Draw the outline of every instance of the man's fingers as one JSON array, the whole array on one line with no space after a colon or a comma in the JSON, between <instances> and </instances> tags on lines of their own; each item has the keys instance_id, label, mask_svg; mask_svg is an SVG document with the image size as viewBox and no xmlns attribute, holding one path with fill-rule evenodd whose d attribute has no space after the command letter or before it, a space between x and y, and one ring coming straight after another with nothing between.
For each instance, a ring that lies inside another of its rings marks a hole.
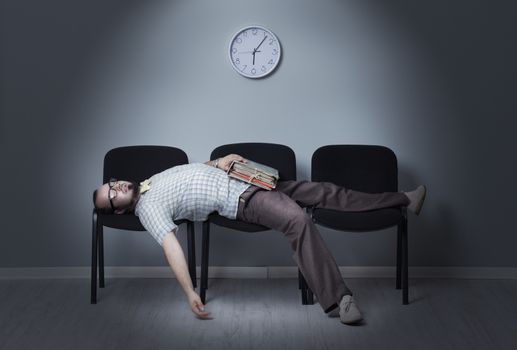
<instances>
[{"instance_id":1,"label":"man's fingers","mask_svg":"<svg viewBox=\"0 0 517 350\"><path fill-rule=\"evenodd\" d=\"M244 158L240 155L236 154L231 154L229 157L229 159L233 160L237 159L238 160L240 160Z\"/></svg>"},{"instance_id":2,"label":"man's fingers","mask_svg":"<svg viewBox=\"0 0 517 350\"><path fill-rule=\"evenodd\" d=\"M200 305L196 305L195 313L199 316L202 317L208 317L210 314L210 312L206 311L203 310Z\"/></svg>"},{"instance_id":3,"label":"man's fingers","mask_svg":"<svg viewBox=\"0 0 517 350\"><path fill-rule=\"evenodd\" d=\"M247 162L247 160L243 157L239 155L235 155L237 154L233 155L232 161L233 160L237 160L243 162Z\"/></svg>"},{"instance_id":4,"label":"man's fingers","mask_svg":"<svg viewBox=\"0 0 517 350\"><path fill-rule=\"evenodd\" d=\"M204 312L198 312L197 315L201 317L208 317L210 314L210 312L202 311Z\"/></svg>"},{"instance_id":5,"label":"man's fingers","mask_svg":"<svg viewBox=\"0 0 517 350\"><path fill-rule=\"evenodd\" d=\"M201 301L197 300L194 300L194 307L199 310L202 311L204 308L204 306Z\"/></svg>"},{"instance_id":6,"label":"man's fingers","mask_svg":"<svg viewBox=\"0 0 517 350\"><path fill-rule=\"evenodd\" d=\"M204 311L204 305L200 302L195 302L195 307L198 314L199 315L207 315L211 313Z\"/></svg>"}]
</instances>

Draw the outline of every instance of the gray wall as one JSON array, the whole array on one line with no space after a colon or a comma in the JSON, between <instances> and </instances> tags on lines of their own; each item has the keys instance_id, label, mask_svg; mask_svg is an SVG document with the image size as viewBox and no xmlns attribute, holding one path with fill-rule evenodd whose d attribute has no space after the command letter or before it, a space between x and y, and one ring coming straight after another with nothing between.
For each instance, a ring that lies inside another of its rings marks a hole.
<instances>
[{"instance_id":1,"label":"gray wall","mask_svg":"<svg viewBox=\"0 0 517 350\"><path fill-rule=\"evenodd\" d=\"M410 189L423 182L429 188L428 200L420 217L410 216L410 264L425 266L517 266L515 229L511 218L515 208L516 159L508 150L515 147L516 28L512 17L517 8L514 2L466 1L292 1L138 1L1 0L1 138L3 195L0 258L1 267L58 266L89 266L90 258L92 190L101 183L103 155L113 147L142 144L172 145L184 149L192 162L205 162L213 148L224 143L251 141L285 143L296 151L299 179L310 179L310 158L314 149L326 144L382 144L394 149L399 158L401 189ZM250 234L214 228L210 264L243 266L294 265L287 241L278 231ZM249 23L267 26L278 36L283 48L283 62L270 78L254 81L239 77L229 65L226 49L232 34ZM339 265L394 265L395 229L371 233L341 233L321 229ZM106 265L165 265L161 247L146 233L105 230ZM182 228L179 235L184 244L186 229ZM196 226L200 248L200 226ZM255 125L257 117L266 121Z\"/></svg>"}]
</instances>

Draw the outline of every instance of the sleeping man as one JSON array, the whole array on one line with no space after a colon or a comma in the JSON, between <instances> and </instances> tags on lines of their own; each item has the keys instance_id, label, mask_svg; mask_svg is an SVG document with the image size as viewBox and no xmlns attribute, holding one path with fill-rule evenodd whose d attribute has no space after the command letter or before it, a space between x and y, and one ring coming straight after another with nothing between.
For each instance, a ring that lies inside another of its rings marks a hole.
<instances>
[{"instance_id":1,"label":"sleeping man","mask_svg":"<svg viewBox=\"0 0 517 350\"><path fill-rule=\"evenodd\" d=\"M174 220L185 219L193 221L204 221L210 213L215 212L230 219L236 219L265 226L283 233L288 240L294 252L293 257L323 310L331 316L338 316L343 324L352 324L361 320L362 316L350 290L344 282L334 258L324 242L317 228L303 208L308 206L345 211L357 212L392 207L404 207L418 215L425 199L426 189L423 185L410 192L390 192L371 194L344 188L329 182L290 181L278 181L276 188L269 191L229 177L226 172L233 160L247 161L235 153L224 157L204 163L195 163L175 166L154 175L140 184L131 181L114 179L98 188L94 193L94 205L100 210L117 214L134 212L145 228L163 248L168 263L186 294L190 308L198 316L204 318L209 316L192 284L183 252L177 240Z\"/></svg>"}]
</instances>

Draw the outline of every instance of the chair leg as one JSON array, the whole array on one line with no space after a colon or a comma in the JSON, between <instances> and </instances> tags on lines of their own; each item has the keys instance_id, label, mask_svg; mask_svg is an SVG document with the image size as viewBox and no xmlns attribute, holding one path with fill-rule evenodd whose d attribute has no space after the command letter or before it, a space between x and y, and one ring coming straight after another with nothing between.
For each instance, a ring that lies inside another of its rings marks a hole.
<instances>
[{"instance_id":1,"label":"chair leg","mask_svg":"<svg viewBox=\"0 0 517 350\"><path fill-rule=\"evenodd\" d=\"M401 289L401 266L402 262L401 257L402 252L401 251L402 233L403 227L403 223L399 223L397 227L397 247L396 251L397 257L396 256L397 261L396 270L396 289Z\"/></svg>"},{"instance_id":2,"label":"chair leg","mask_svg":"<svg viewBox=\"0 0 517 350\"><path fill-rule=\"evenodd\" d=\"M306 286L306 282L302 274L299 268L298 271L298 275L299 283L301 291L302 305L307 305L307 299Z\"/></svg>"},{"instance_id":3,"label":"chair leg","mask_svg":"<svg viewBox=\"0 0 517 350\"><path fill-rule=\"evenodd\" d=\"M94 209L92 221L92 250L91 273L91 304L96 304L97 300L97 243L98 245L97 236L97 214Z\"/></svg>"},{"instance_id":4,"label":"chair leg","mask_svg":"<svg viewBox=\"0 0 517 350\"><path fill-rule=\"evenodd\" d=\"M405 218L403 222L402 237L402 244L401 242L402 250L402 284L403 300L403 304L406 305L409 303L408 300L408 227L407 218Z\"/></svg>"},{"instance_id":5,"label":"chair leg","mask_svg":"<svg viewBox=\"0 0 517 350\"><path fill-rule=\"evenodd\" d=\"M313 293L309 286L307 284L306 289L306 290L307 298L306 296L308 306L309 305L313 305L314 303Z\"/></svg>"},{"instance_id":6,"label":"chair leg","mask_svg":"<svg viewBox=\"0 0 517 350\"><path fill-rule=\"evenodd\" d=\"M300 270L298 268L299 282L301 286L302 305L312 305L314 304L313 293L306 281L306 280Z\"/></svg>"},{"instance_id":7,"label":"chair leg","mask_svg":"<svg viewBox=\"0 0 517 350\"><path fill-rule=\"evenodd\" d=\"M187 224L187 228L188 232L187 236L188 246L188 255L189 271L193 286L193 289L197 287L196 264L195 240L194 223L189 221Z\"/></svg>"},{"instance_id":8,"label":"chair leg","mask_svg":"<svg viewBox=\"0 0 517 350\"><path fill-rule=\"evenodd\" d=\"M308 285L300 270L298 270L299 272L299 276L303 276L299 280L300 287L301 289L304 284L305 290L305 304L309 305L313 305L314 303L313 293L309 286ZM313 213L314 207L310 206L306 208L307 212L307 213L311 218L314 223L315 221L313 217ZM303 283L302 285L301 281L303 278ZM303 302L303 295L302 297L302 304Z\"/></svg>"},{"instance_id":9,"label":"chair leg","mask_svg":"<svg viewBox=\"0 0 517 350\"><path fill-rule=\"evenodd\" d=\"M200 293L200 297L203 304L205 304L206 298L206 292L208 281L208 271L209 249L209 220L203 222L202 243L202 257L201 270Z\"/></svg>"},{"instance_id":10,"label":"chair leg","mask_svg":"<svg viewBox=\"0 0 517 350\"><path fill-rule=\"evenodd\" d=\"M103 227L101 224L98 228L98 233L99 265L99 285L100 289L105 287L104 271L104 251L103 246L104 248L103 241Z\"/></svg>"}]
</instances>

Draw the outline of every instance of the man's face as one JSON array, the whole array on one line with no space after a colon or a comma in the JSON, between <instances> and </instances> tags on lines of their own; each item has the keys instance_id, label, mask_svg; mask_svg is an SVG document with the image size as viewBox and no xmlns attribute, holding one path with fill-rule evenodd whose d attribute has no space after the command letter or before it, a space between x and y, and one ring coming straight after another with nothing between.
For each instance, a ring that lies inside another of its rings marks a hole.
<instances>
[{"instance_id":1,"label":"man's face","mask_svg":"<svg viewBox=\"0 0 517 350\"><path fill-rule=\"evenodd\" d=\"M121 214L127 211L137 200L139 193L139 188L135 182L125 181L120 180L115 182L111 188L108 182L97 189L96 207L102 209L112 210L112 203L113 205L115 214ZM109 202L111 197L111 203Z\"/></svg>"}]
</instances>

